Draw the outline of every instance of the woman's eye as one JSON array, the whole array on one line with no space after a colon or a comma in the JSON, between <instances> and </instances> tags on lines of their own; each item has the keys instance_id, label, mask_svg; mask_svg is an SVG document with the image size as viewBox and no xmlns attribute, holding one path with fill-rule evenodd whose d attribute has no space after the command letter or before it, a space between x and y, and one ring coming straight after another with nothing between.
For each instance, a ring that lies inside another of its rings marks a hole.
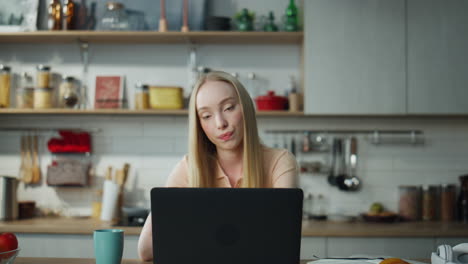
<instances>
[{"instance_id":1,"label":"woman's eye","mask_svg":"<svg viewBox=\"0 0 468 264\"><path fill-rule=\"evenodd\" d=\"M206 116L202 116L202 119L206 120L210 118L212 116L210 115L204 115Z\"/></svg>"},{"instance_id":2,"label":"woman's eye","mask_svg":"<svg viewBox=\"0 0 468 264\"><path fill-rule=\"evenodd\" d=\"M234 106L230 106L226 108L225 111L232 111L234 108Z\"/></svg>"}]
</instances>

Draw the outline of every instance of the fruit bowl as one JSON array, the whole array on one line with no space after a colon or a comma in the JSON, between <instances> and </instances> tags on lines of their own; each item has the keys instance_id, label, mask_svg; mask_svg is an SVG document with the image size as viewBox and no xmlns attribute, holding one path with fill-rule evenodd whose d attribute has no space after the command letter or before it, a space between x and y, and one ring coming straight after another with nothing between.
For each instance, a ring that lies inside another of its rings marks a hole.
<instances>
[{"instance_id":1,"label":"fruit bowl","mask_svg":"<svg viewBox=\"0 0 468 264\"><path fill-rule=\"evenodd\" d=\"M376 214L362 213L361 216L365 222L371 222L390 223L395 222L399 220L399 215L395 213L389 212L382 212L384 213Z\"/></svg>"},{"instance_id":2,"label":"fruit bowl","mask_svg":"<svg viewBox=\"0 0 468 264\"><path fill-rule=\"evenodd\" d=\"M13 264L15 259L18 254L20 250L20 248L17 248L17 249L10 251L8 251L0 253L0 264Z\"/></svg>"}]
</instances>

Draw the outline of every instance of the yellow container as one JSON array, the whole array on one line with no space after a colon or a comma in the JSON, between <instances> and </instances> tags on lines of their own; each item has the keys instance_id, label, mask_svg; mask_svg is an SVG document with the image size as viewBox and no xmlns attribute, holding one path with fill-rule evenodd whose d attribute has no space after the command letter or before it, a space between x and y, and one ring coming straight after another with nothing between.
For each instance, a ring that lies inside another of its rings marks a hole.
<instances>
[{"instance_id":1,"label":"yellow container","mask_svg":"<svg viewBox=\"0 0 468 264\"><path fill-rule=\"evenodd\" d=\"M159 86L149 86L150 92L150 107L153 109L183 109L183 90L181 87Z\"/></svg>"}]
</instances>

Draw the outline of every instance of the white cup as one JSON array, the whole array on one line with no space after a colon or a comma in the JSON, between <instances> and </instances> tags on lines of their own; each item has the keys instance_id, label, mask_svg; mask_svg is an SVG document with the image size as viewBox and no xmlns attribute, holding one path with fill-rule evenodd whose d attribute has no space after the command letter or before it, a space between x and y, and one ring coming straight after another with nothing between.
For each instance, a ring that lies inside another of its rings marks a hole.
<instances>
[{"instance_id":1,"label":"white cup","mask_svg":"<svg viewBox=\"0 0 468 264\"><path fill-rule=\"evenodd\" d=\"M112 181L108 180L106 180L105 182L104 180L103 195L102 204L101 215L100 219L104 221L111 221L114 217L116 212L119 194L120 189L118 184Z\"/></svg>"}]
</instances>

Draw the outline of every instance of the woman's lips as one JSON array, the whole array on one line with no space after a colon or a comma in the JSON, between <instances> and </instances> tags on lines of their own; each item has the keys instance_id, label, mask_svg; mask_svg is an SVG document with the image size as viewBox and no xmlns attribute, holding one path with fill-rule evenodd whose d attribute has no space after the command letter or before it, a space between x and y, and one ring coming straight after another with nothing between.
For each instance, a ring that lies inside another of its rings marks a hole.
<instances>
[{"instance_id":1,"label":"woman's lips","mask_svg":"<svg viewBox=\"0 0 468 264\"><path fill-rule=\"evenodd\" d=\"M224 141L226 141L230 139L232 137L233 133L234 132L230 132L223 134L220 136L218 138Z\"/></svg>"}]
</instances>

